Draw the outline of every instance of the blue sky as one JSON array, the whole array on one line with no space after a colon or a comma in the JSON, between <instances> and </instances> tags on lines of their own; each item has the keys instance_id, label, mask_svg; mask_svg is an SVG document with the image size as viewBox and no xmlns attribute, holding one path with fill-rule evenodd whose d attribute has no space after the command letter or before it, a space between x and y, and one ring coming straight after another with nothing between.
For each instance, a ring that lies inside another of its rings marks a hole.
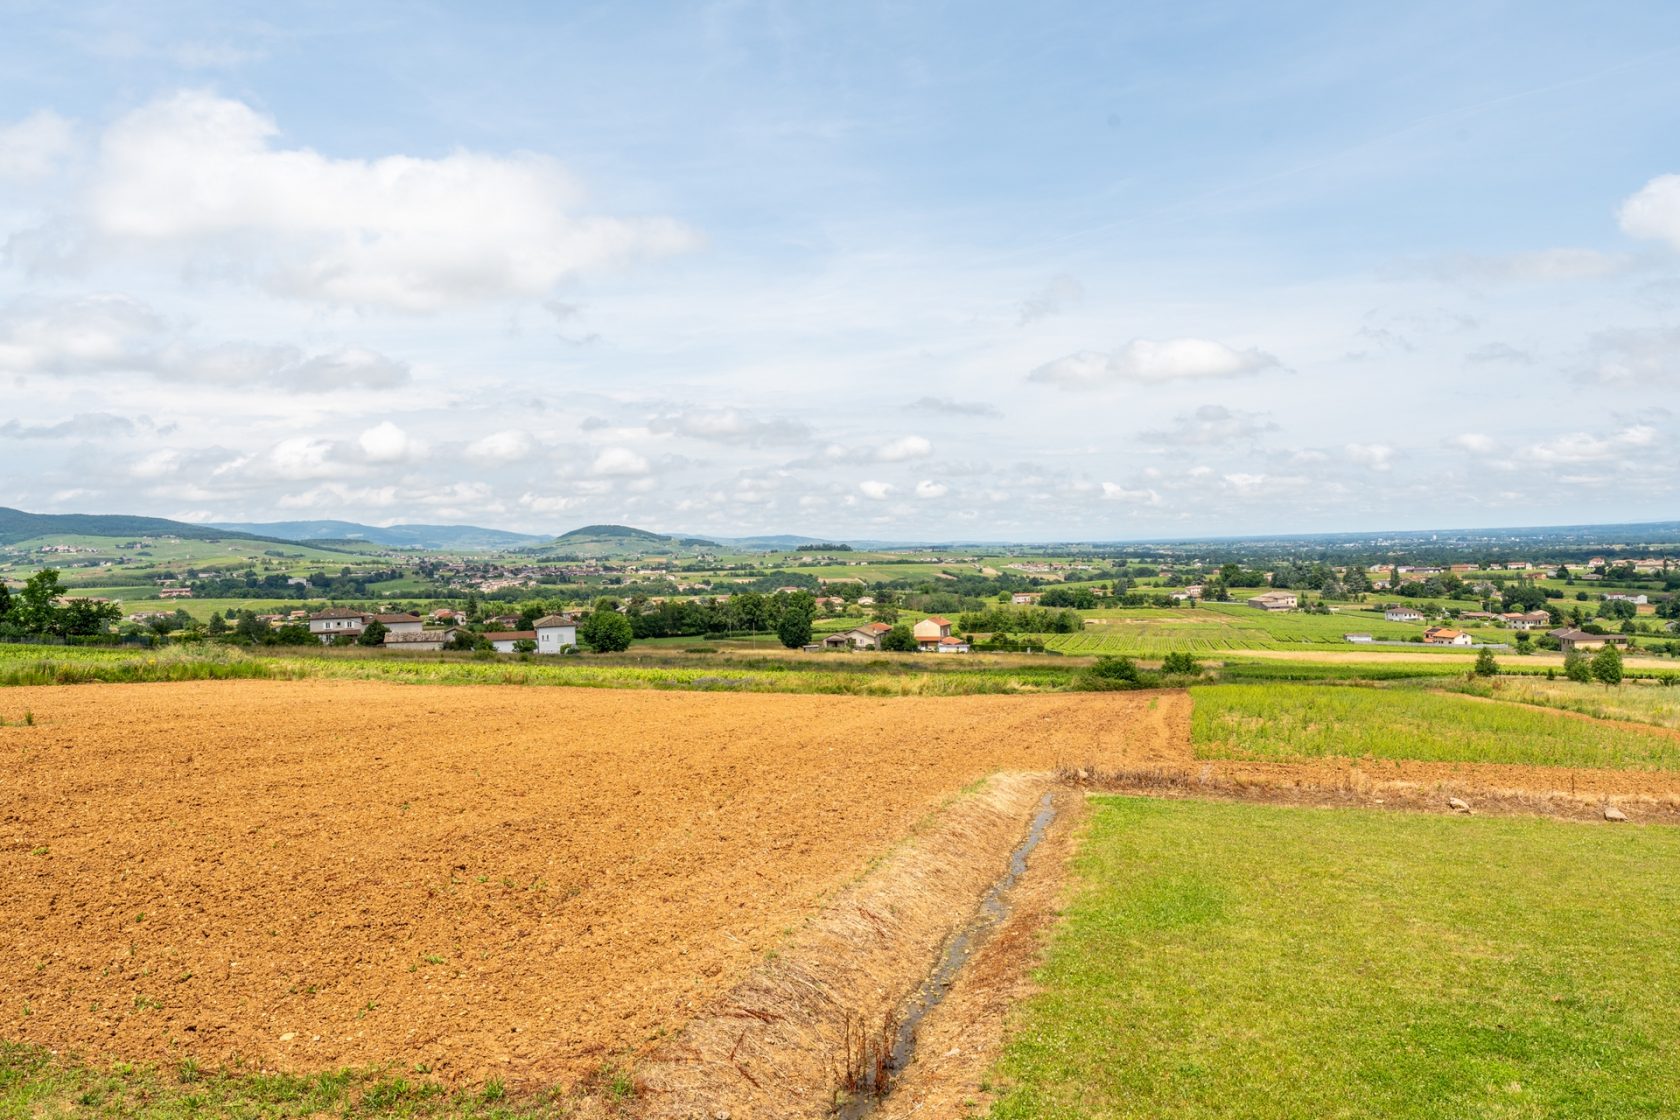
<instances>
[{"instance_id":1,"label":"blue sky","mask_svg":"<svg viewBox=\"0 0 1680 1120\"><path fill-rule=\"evenodd\" d=\"M0 4L0 463L0 503L41 511L127 511L200 520L468 521L544 532L604 519L686 532L1049 539L1643 520L1676 516L1680 349L1680 6L1499 4L874 5L322 6Z\"/></svg>"}]
</instances>

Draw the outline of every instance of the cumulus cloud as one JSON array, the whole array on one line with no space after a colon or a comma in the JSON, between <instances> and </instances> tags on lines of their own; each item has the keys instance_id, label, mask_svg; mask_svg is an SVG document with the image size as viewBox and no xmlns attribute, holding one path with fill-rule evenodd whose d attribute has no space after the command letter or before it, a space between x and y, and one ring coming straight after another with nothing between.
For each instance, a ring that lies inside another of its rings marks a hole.
<instances>
[{"instance_id":1,"label":"cumulus cloud","mask_svg":"<svg viewBox=\"0 0 1680 1120\"><path fill-rule=\"evenodd\" d=\"M86 241L109 248L177 252L185 259L206 251L240 263L272 291L311 300L421 312L489 299L546 296L562 278L636 258L685 251L698 243L694 233L669 218L627 219L590 214L582 189L550 158L529 153L501 156L459 151L436 159L394 155L373 160L337 159L306 148L279 146L277 123L246 104L200 91L186 91L152 102L117 119L102 134L84 208L66 216ZM53 254L37 250L37 267L52 264Z\"/></svg>"},{"instance_id":2,"label":"cumulus cloud","mask_svg":"<svg viewBox=\"0 0 1680 1120\"><path fill-rule=\"evenodd\" d=\"M805 424L787 419L760 419L747 412L731 408L694 410L659 416L650 421L649 427L654 433L675 435L727 445L753 447L778 444L798 444L811 438L811 431Z\"/></svg>"},{"instance_id":3,"label":"cumulus cloud","mask_svg":"<svg viewBox=\"0 0 1680 1120\"><path fill-rule=\"evenodd\" d=\"M406 432L393 422L387 420L363 431L358 438L358 445L366 460L373 463L388 463L401 461L409 457L415 449L412 441Z\"/></svg>"},{"instance_id":4,"label":"cumulus cloud","mask_svg":"<svg viewBox=\"0 0 1680 1120\"><path fill-rule=\"evenodd\" d=\"M928 457L932 452L932 443L922 436L908 435L891 441L879 447L875 453L875 459L884 462L896 462Z\"/></svg>"},{"instance_id":5,"label":"cumulus cloud","mask_svg":"<svg viewBox=\"0 0 1680 1120\"><path fill-rule=\"evenodd\" d=\"M929 396L923 396L906 407L910 410L952 416L993 417L1000 416L1001 412L995 406L982 402L972 402Z\"/></svg>"},{"instance_id":6,"label":"cumulus cloud","mask_svg":"<svg viewBox=\"0 0 1680 1120\"><path fill-rule=\"evenodd\" d=\"M1680 328L1652 328L1648 329L1619 329L1600 332L1590 339L1585 377L1589 381L1608 386L1634 388L1680 384Z\"/></svg>"},{"instance_id":7,"label":"cumulus cloud","mask_svg":"<svg viewBox=\"0 0 1680 1120\"><path fill-rule=\"evenodd\" d=\"M1653 179L1621 205L1618 215L1621 228L1631 236L1667 242L1673 248L1680 249L1680 174L1666 174Z\"/></svg>"},{"instance_id":8,"label":"cumulus cloud","mask_svg":"<svg viewBox=\"0 0 1680 1120\"><path fill-rule=\"evenodd\" d=\"M0 438L23 440L50 440L112 438L131 434L135 429L134 422L125 417L108 413L82 413L55 424L28 425L14 419L0 425Z\"/></svg>"},{"instance_id":9,"label":"cumulus cloud","mask_svg":"<svg viewBox=\"0 0 1680 1120\"><path fill-rule=\"evenodd\" d=\"M1169 428L1140 433L1139 439L1149 443L1178 446L1198 446L1223 445L1254 440L1264 434L1277 431L1279 426L1262 413L1236 410L1217 404L1199 406L1194 412L1177 416Z\"/></svg>"},{"instance_id":10,"label":"cumulus cloud","mask_svg":"<svg viewBox=\"0 0 1680 1120\"><path fill-rule=\"evenodd\" d=\"M945 496L950 491L947 485L930 480L921 480L915 486L915 496L922 499L937 499Z\"/></svg>"},{"instance_id":11,"label":"cumulus cloud","mask_svg":"<svg viewBox=\"0 0 1680 1120\"><path fill-rule=\"evenodd\" d=\"M875 501L883 501L889 498L895 489L893 485L884 481L872 480L866 480L858 483L858 489L865 497Z\"/></svg>"},{"instance_id":12,"label":"cumulus cloud","mask_svg":"<svg viewBox=\"0 0 1680 1120\"><path fill-rule=\"evenodd\" d=\"M498 465L521 461L531 454L535 446L533 438L526 432L519 430L506 430L487 435L468 444L464 453L472 461L488 465Z\"/></svg>"},{"instance_id":13,"label":"cumulus cloud","mask_svg":"<svg viewBox=\"0 0 1680 1120\"><path fill-rule=\"evenodd\" d=\"M1439 278L1451 281L1496 282L1538 282L1594 279L1620 274L1636 266L1638 259L1626 253L1608 253L1588 248L1553 248L1542 250L1500 255L1465 255L1449 257L1436 262L1429 271Z\"/></svg>"},{"instance_id":14,"label":"cumulus cloud","mask_svg":"<svg viewBox=\"0 0 1680 1120\"><path fill-rule=\"evenodd\" d=\"M75 143L74 128L70 121L48 110L41 110L10 125L0 126L0 180L32 180L44 178L52 174L72 151Z\"/></svg>"},{"instance_id":15,"label":"cumulus cloud","mask_svg":"<svg viewBox=\"0 0 1680 1120\"><path fill-rule=\"evenodd\" d=\"M1044 287L1020 303L1018 325L1024 326L1043 318L1057 314L1082 299L1084 290L1082 285L1074 276L1063 274L1052 278Z\"/></svg>"},{"instance_id":16,"label":"cumulus cloud","mask_svg":"<svg viewBox=\"0 0 1680 1120\"><path fill-rule=\"evenodd\" d=\"M1470 432L1454 435L1445 441L1447 445L1476 455L1488 455L1498 450L1498 442L1487 434Z\"/></svg>"},{"instance_id":17,"label":"cumulus cloud","mask_svg":"<svg viewBox=\"0 0 1680 1120\"><path fill-rule=\"evenodd\" d=\"M643 476L650 473L651 465L645 457L627 448L621 447L609 447L601 451L592 463L590 473L595 476L602 478Z\"/></svg>"},{"instance_id":18,"label":"cumulus cloud","mask_svg":"<svg viewBox=\"0 0 1680 1120\"><path fill-rule=\"evenodd\" d=\"M1163 340L1135 339L1114 353L1083 351L1042 365L1028 375L1029 380L1069 389L1095 388L1121 382L1165 384L1179 381L1236 377L1255 373L1280 365L1275 357L1258 349L1237 350L1217 341L1193 338Z\"/></svg>"}]
</instances>

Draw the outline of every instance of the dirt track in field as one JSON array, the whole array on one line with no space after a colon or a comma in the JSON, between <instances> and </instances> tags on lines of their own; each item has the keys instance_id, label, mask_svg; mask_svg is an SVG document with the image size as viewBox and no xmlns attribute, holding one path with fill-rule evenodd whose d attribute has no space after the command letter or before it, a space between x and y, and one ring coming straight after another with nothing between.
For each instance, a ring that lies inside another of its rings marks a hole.
<instances>
[{"instance_id":1,"label":"dirt track in field","mask_svg":"<svg viewBox=\"0 0 1680 1120\"><path fill-rule=\"evenodd\" d=\"M500 1076L514 1086L576 1081L608 1065L626 1065L746 976L803 919L972 780L998 771L1045 770L1079 759L1119 764L1173 756L1190 701L1179 693L890 699L483 687L424 687L356 682L209 682L6 690L0 716L32 710L36 725L0 727L0 871L7 885L0 936L1 1036L98 1057L311 1069L392 1061L458 1083Z\"/></svg>"}]
</instances>

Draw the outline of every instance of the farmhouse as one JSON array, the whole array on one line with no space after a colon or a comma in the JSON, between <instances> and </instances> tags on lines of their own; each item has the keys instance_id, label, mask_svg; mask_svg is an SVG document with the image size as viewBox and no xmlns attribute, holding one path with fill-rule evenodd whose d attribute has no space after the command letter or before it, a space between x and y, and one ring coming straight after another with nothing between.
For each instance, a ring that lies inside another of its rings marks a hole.
<instances>
[{"instance_id":1,"label":"farmhouse","mask_svg":"<svg viewBox=\"0 0 1680 1120\"><path fill-rule=\"evenodd\" d=\"M933 616L916 623L913 628L913 634L919 643L936 643L939 639L951 636L952 622L940 616Z\"/></svg>"},{"instance_id":2,"label":"farmhouse","mask_svg":"<svg viewBox=\"0 0 1680 1120\"><path fill-rule=\"evenodd\" d=\"M1629 642L1627 636L1616 634L1595 634L1573 628L1559 628L1548 632L1548 636L1558 639L1563 653L1597 651L1609 645L1625 648Z\"/></svg>"},{"instance_id":3,"label":"farmhouse","mask_svg":"<svg viewBox=\"0 0 1680 1120\"><path fill-rule=\"evenodd\" d=\"M945 637L938 640L936 652L943 654L950 653L970 653L970 644L962 639L954 637Z\"/></svg>"},{"instance_id":4,"label":"farmhouse","mask_svg":"<svg viewBox=\"0 0 1680 1120\"><path fill-rule=\"evenodd\" d=\"M533 625L539 654L558 654L568 647L576 648L577 640L575 619L564 615L551 615L537 620Z\"/></svg>"},{"instance_id":5,"label":"farmhouse","mask_svg":"<svg viewBox=\"0 0 1680 1120\"><path fill-rule=\"evenodd\" d=\"M1029 605L1037 603L1040 597L1040 593L1034 592L1016 592L1011 594L1011 603L1014 605Z\"/></svg>"},{"instance_id":6,"label":"farmhouse","mask_svg":"<svg viewBox=\"0 0 1680 1120\"><path fill-rule=\"evenodd\" d=\"M1615 601L1632 603L1638 605L1648 605L1648 596L1644 594L1634 594L1611 592L1603 595L1604 601Z\"/></svg>"},{"instance_id":7,"label":"farmhouse","mask_svg":"<svg viewBox=\"0 0 1680 1120\"><path fill-rule=\"evenodd\" d=\"M835 637L843 638L844 644L854 649L865 649L880 650L883 637L892 629L886 623L872 622L837 635L832 635L824 641L826 645Z\"/></svg>"},{"instance_id":8,"label":"farmhouse","mask_svg":"<svg viewBox=\"0 0 1680 1120\"><path fill-rule=\"evenodd\" d=\"M309 623L310 632L325 644L340 636L357 637L365 627L367 616L364 612L348 608L336 607L326 609L310 616Z\"/></svg>"},{"instance_id":9,"label":"farmhouse","mask_svg":"<svg viewBox=\"0 0 1680 1120\"><path fill-rule=\"evenodd\" d=\"M1550 621L1550 615L1545 611L1530 611L1504 613L1501 617L1508 627L1515 630L1527 631L1546 624Z\"/></svg>"},{"instance_id":10,"label":"farmhouse","mask_svg":"<svg viewBox=\"0 0 1680 1120\"><path fill-rule=\"evenodd\" d=\"M1424 640L1425 644L1442 645L1467 646L1472 644L1472 638L1470 634L1464 631L1446 627L1430 627L1424 631Z\"/></svg>"},{"instance_id":11,"label":"farmhouse","mask_svg":"<svg viewBox=\"0 0 1680 1120\"><path fill-rule=\"evenodd\" d=\"M407 613L396 614L377 614L371 616L371 620L379 622L386 627L388 632L395 633L420 633L424 626L419 616Z\"/></svg>"},{"instance_id":12,"label":"farmhouse","mask_svg":"<svg viewBox=\"0 0 1680 1120\"><path fill-rule=\"evenodd\" d=\"M523 641L536 642L537 638L536 631L509 631L487 632L482 635L491 645L496 652L505 653L515 652L515 642Z\"/></svg>"},{"instance_id":13,"label":"farmhouse","mask_svg":"<svg viewBox=\"0 0 1680 1120\"><path fill-rule=\"evenodd\" d=\"M1296 608L1298 604L1298 598L1295 593L1286 591L1272 591L1257 595L1247 600L1247 605L1259 609L1271 611L1276 610L1287 610Z\"/></svg>"},{"instance_id":14,"label":"farmhouse","mask_svg":"<svg viewBox=\"0 0 1680 1120\"><path fill-rule=\"evenodd\" d=\"M1403 606L1385 608L1384 617L1389 622L1422 622L1424 617L1421 611L1414 608Z\"/></svg>"}]
</instances>

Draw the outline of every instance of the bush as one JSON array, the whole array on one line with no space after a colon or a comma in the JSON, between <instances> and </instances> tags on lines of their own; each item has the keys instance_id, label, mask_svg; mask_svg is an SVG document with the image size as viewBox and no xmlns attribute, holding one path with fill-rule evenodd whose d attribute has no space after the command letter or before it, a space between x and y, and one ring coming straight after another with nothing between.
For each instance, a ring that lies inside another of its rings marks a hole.
<instances>
[{"instance_id":1,"label":"bush","mask_svg":"<svg viewBox=\"0 0 1680 1120\"><path fill-rule=\"evenodd\" d=\"M1182 651L1175 651L1167 654L1160 665L1163 673L1171 675L1189 675L1197 673L1198 669L1196 659L1190 653Z\"/></svg>"},{"instance_id":2,"label":"bush","mask_svg":"<svg viewBox=\"0 0 1680 1120\"><path fill-rule=\"evenodd\" d=\"M1619 685L1623 679L1623 666L1621 654L1614 645L1608 644L1591 660L1591 675L1607 686Z\"/></svg>"},{"instance_id":3,"label":"bush","mask_svg":"<svg viewBox=\"0 0 1680 1120\"><path fill-rule=\"evenodd\" d=\"M369 623L362 631L357 640L358 644L365 647L375 647L383 645L384 639L389 630L383 623L376 620Z\"/></svg>"},{"instance_id":4,"label":"bush","mask_svg":"<svg viewBox=\"0 0 1680 1120\"><path fill-rule=\"evenodd\" d=\"M1569 680L1578 683L1590 683L1592 675L1587 659L1578 652L1572 650L1565 656L1564 665L1564 671Z\"/></svg>"},{"instance_id":5,"label":"bush","mask_svg":"<svg viewBox=\"0 0 1680 1120\"><path fill-rule=\"evenodd\" d=\"M918 646L911 627L907 625L900 624L895 626L884 635L881 640L881 648L886 651L905 652L913 652L917 650Z\"/></svg>"},{"instance_id":6,"label":"bush","mask_svg":"<svg viewBox=\"0 0 1680 1120\"><path fill-rule=\"evenodd\" d=\"M1485 648L1480 650L1475 661L1474 670L1475 675L1483 677L1491 677L1500 674L1500 669L1491 651Z\"/></svg>"}]
</instances>

